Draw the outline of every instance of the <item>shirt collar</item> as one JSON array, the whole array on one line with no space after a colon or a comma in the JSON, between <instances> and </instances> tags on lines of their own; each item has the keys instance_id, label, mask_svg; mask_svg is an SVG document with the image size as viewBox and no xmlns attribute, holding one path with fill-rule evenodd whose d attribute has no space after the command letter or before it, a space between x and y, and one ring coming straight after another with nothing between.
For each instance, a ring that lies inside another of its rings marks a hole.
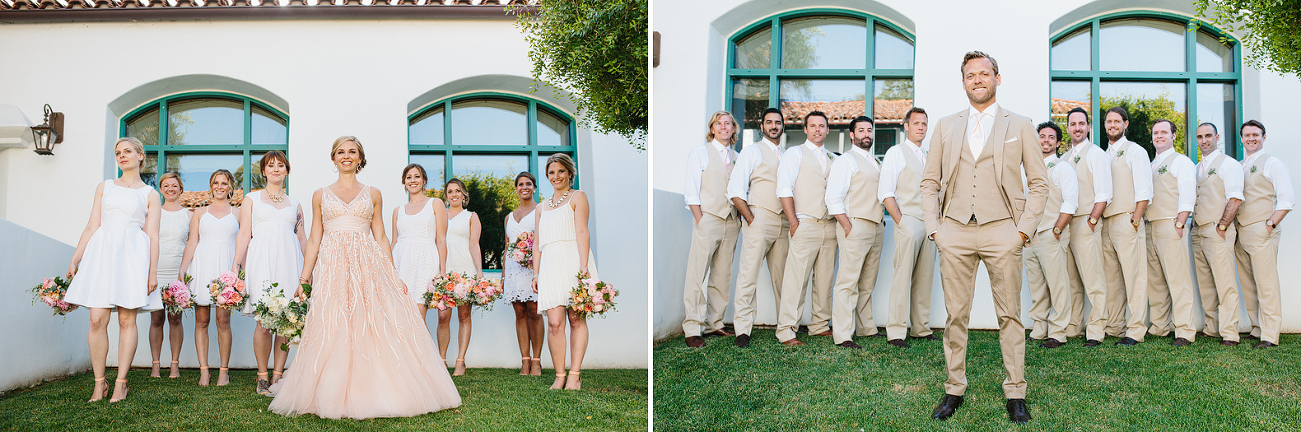
<instances>
[{"instance_id":1,"label":"shirt collar","mask_svg":"<svg viewBox=\"0 0 1301 432\"><path fill-rule=\"evenodd\" d=\"M1171 148L1157 154L1157 160L1161 160L1163 161L1171 155L1169 154L1174 152L1174 147L1172 146Z\"/></svg>"},{"instance_id":2,"label":"shirt collar","mask_svg":"<svg viewBox=\"0 0 1301 432\"><path fill-rule=\"evenodd\" d=\"M713 140L709 142L712 144L713 148L716 152L720 152L727 148L727 146L725 146L716 139Z\"/></svg>"},{"instance_id":3,"label":"shirt collar","mask_svg":"<svg viewBox=\"0 0 1301 432\"><path fill-rule=\"evenodd\" d=\"M821 151L825 151L825 141L823 146L819 146L811 142L806 140L806 142L802 145L807 146L807 148L815 153L819 153Z\"/></svg>"},{"instance_id":4,"label":"shirt collar","mask_svg":"<svg viewBox=\"0 0 1301 432\"><path fill-rule=\"evenodd\" d=\"M762 139L761 138L760 142L766 144L770 147L771 150L780 154L779 150L780 146L776 144L766 138L766 137Z\"/></svg>"},{"instance_id":5,"label":"shirt collar","mask_svg":"<svg viewBox=\"0 0 1301 432\"><path fill-rule=\"evenodd\" d=\"M1094 145L1088 138L1085 141L1079 144L1072 147L1069 153L1073 156L1075 156L1087 146Z\"/></svg>"},{"instance_id":6,"label":"shirt collar","mask_svg":"<svg viewBox=\"0 0 1301 432\"><path fill-rule=\"evenodd\" d=\"M868 151L862 149L855 145L851 148L850 152L855 152L861 156L866 159L873 159L873 155Z\"/></svg>"},{"instance_id":7,"label":"shirt collar","mask_svg":"<svg viewBox=\"0 0 1301 432\"><path fill-rule=\"evenodd\" d=\"M995 114L998 112L999 106L997 102L995 102L988 107L982 112L990 117L990 118L994 118ZM977 115L983 113L980 111L979 111L973 106L969 106L969 119L975 119Z\"/></svg>"},{"instance_id":8,"label":"shirt collar","mask_svg":"<svg viewBox=\"0 0 1301 432\"><path fill-rule=\"evenodd\" d=\"M1202 160L1208 162L1217 156L1217 155L1222 153L1222 151L1218 148L1215 149L1215 150L1202 156Z\"/></svg>"},{"instance_id":9,"label":"shirt collar","mask_svg":"<svg viewBox=\"0 0 1301 432\"><path fill-rule=\"evenodd\" d=\"M1056 162L1058 160L1058 156L1054 154L1044 157L1044 159L1045 165Z\"/></svg>"},{"instance_id":10,"label":"shirt collar","mask_svg":"<svg viewBox=\"0 0 1301 432\"><path fill-rule=\"evenodd\" d=\"M1251 165L1263 152L1259 151L1249 156L1245 157L1242 163L1244 167Z\"/></svg>"}]
</instances>

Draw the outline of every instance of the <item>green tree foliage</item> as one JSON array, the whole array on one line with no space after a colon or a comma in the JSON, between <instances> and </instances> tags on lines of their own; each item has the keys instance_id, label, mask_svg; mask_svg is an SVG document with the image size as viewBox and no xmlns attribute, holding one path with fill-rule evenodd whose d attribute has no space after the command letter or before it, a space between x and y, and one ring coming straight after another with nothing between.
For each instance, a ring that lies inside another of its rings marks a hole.
<instances>
[{"instance_id":1,"label":"green tree foliage","mask_svg":"<svg viewBox=\"0 0 1301 432\"><path fill-rule=\"evenodd\" d=\"M1100 99L1103 110L1096 121L1102 123L1105 119L1106 110L1116 106L1122 107L1130 114L1130 120L1125 135L1129 140L1134 142L1146 149L1150 160L1154 159L1156 153L1151 138L1151 126L1157 119L1165 119L1173 121L1178 126L1174 142L1174 149L1181 154L1187 154L1185 147L1187 128L1185 122L1185 113L1177 110L1175 104L1167 91L1155 97L1134 96L1134 95L1105 96ZM1097 141L1105 149L1106 137L1100 137Z\"/></svg>"},{"instance_id":2,"label":"green tree foliage","mask_svg":"<svg viewBox=\"0 0 1301 432\"><path fill-rule=\"evenodd\" d=\"M567 91L570 98L585 116L581 122L598 132L619 134L629 138L638 149L644 149L648 125L648 74L647 70L648 0L610 0L597 2L588 0L547 0L538 5L536 13L519 13L521 9L512 7L511 12L518 13L517 24L526 35L530 48L529 57L533 64L534 92L540 85L540 80L546 80L554 89Z\"/></svg>"},{"instance_id":3,"label":"green tree foliage","mask_svg":"<svg viewBox=\"0 0 1301 432\"><path fill-rule=\"evenodd\" d=\"M1254 68L1270 70L1282 74L1292 74L1301 78L1301 24L1301 0L1194 0L1193 3L1199 17L1224 30L1244 35L1242 42L1247 49L1244 54L1248 64Z\"/></svg>"},{"instance_id":4,"label":"green tree foliage","mask_svg":"<svg viewBox=\"0 0 1301 432\"><path fill-rule=\"evenodd\" d=\"M913 99L914 95L913 82L911 79L891 79L887 80L877 81L882 83L882 91L874 98L880 100L908 100Z\"/></svg>"},{"instance_id":5,"label":"green tree foliage","mask_svg":"<svg viewBox=\"0 0 1301 432\"><path fill-rule=\"evenodd\" d=\"M514 177L500 177L490 173L477 173L455 176L466 185L468 200L467 209L477 214L480 220L481 230L479 242L483 263L483 269L502 269L504 252L506 245L504 219L520 204L514 188ZM426 190L426 196L443 199L442 190Z\"/></svg>"}]
</instances>

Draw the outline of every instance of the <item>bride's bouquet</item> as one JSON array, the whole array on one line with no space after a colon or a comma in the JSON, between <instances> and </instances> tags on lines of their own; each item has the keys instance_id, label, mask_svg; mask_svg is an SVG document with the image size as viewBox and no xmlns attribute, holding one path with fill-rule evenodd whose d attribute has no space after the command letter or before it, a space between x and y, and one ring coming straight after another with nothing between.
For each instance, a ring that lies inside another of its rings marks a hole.
<instances>
[{"instance_id":1,"label":"bride's bouquet","mask_svg":"<svg viewBox=\"0 0 1301 432\"><path fill-rule=\"evenodd\" d=\"M59 277L46 278L32 290L37 299L53 309L53 315L64 315L78 308L78 306L65 301L64 297L71 280L65 281Z\"/></svg>"},{"instance_id":2,"label":"bride's bouquet","mask_svg":"<svg viewBox=\"0 0 1301 432\"><path fill-rule=\"evenodd\" d=\"M533 258L534 242L535 236L533 232L525 231L520 234L506 249L506 255L524 268L531 269L533 266Z\"/></svg>"},{"instance_id":3,"label":"bride's bouquet","mask_svg":"<svg viewBox=\"0 0 1301 432\"><path fill-rule=\"evenodd\" d=\"M172 315L177 315L194 306L193 297L188 285L192 279L191 275L186 274L183 281L173 281L167 286L163 288L160 294L167 314Z\"/></svg>"},{"instance_id":4,"label":"bride's bouquet","mask_svg":"<svg viewBox=\"0 0 1301 432\"><path fill-rule=\"evenodd\" d=\"M211 281L208 286L212 299L212 303L217 306L230 310L236 310L242 308L247 300L247 292L244 279L244 271L241 269L238 274L229 271L223 273L217 278Z\"/></svg>"},{"instance_id":5,"label":"bride's bouquet","mask_svg":"<svg viewBox=\"0 0 1301 432\"><path fill-rule=\"evenodd\" d=\"M425 295L426 307L435 308L441 311L463 305L470 305L482 307L486 310L491 310L493 303L500 298L503 292L501 281L496 279L480 278L462 273L450 272L445 275L436 277L432 280Z\"/></svg>"},{"instance_id":6,"label":"bride's bouquet","mask_svg":"<svg viewBox=\"0 0 1301 432\"><path fill-rule=\"evenodd\" d=\"M573 312L585 318L591 318L597 315L604 317L604 313L615 310L614 298L620 293L609 283L593 278L586 272L581 272L577 275L578 286L571 290L570 296L569 309Z\"/></svg>"},{"instance_id":7,"label":"bride's bouquet","mask_svg":"<svg viewBox=\"0 0 1301 432\"><path fill-rule=\"evenodd\" d=\"M276 289L279 283L273 283L264 289L265 293L254 309L255 318L262 327L281 337L285 337L289 339L287 343L282 343L280 347L283 351L288 351L290 346L294 346L298 344L301 338L309 303L307 299L290 296L286 296L284 292ZM305 297L310 296L311 286L303 283Z\"/></svg>"}]
</instances>

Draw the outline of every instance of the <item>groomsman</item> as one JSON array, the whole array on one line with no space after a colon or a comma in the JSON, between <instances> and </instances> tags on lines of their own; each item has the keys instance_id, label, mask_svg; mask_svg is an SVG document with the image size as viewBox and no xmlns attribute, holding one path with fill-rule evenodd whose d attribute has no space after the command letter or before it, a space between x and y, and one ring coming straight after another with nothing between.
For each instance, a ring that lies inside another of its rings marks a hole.
<instances>
[{"instance_id":1,"label":"groomsman","mask_svg":"<svg viewBox=\"0 0 1301 432\"><path fill-rule=\"evenodd\" d=\"M1241 163L1226 155L1218 148L1219 135L1216 125L1204 122L1196 129L1196 138L1203 157L1197 165L1198 176L1197 197L1193 213L1194 226L1191 237L1196 275L1205 316L1205 328L1198 336L1220 337L1222 346L1238 346L1239 301L1234 259L1234 249L1238 231L1233 223L1243 199L1243 173Z\"/></svg>"},{"instance_id":2,"label":"groomsman","mask_svg":"<svg viewBox=\"0 0 1301 432\"><path fill-rule=\"evenodd\" d=\"M1103 265L1101 217L1112 196L1110 159L1107 153L1089 140L1091 128L1088 112L1078 106L1068 113L1068 130L1073 147L1062 156L1076 174L1079 201L1069 227L1071 233L1067 268L1071 281L1070 317L1065 336L1074 337L1083 333L1086 339L1084 346L1091 347L1100 345L1105 336L1104 328L1107 317L1107 287ZM1082 314L1086 295L1092 310L1087 317Z\"/></svg>"},{"instance_id":3,"label":"groomsman","mask_svg":"<svg viewBox=\"0 0 1301 432\"><path fill-rule=\"evenodd\" d=\"M877 193L881 170L872 153L874 122L869 116L859 116L850 122L850 136L853 147L832 163L828 178L825 198L828 211L837 222L836 237L839 250L839 267L833 291L832 314L833 340L836 345L847 348L862 349L852 339L852 335L875 336L880 335L872 316L871 296L876 283L884 236L883 207L877 197Z\"/></svg>"},{"instance_id":4,"label":"groomsman","mask_svg":"<svg viewBox=\"0 0 1301 432\"><path fill-rule=\"evenodd\" d=\"M933 419L948 419L961 406L967 385L966 364L967 329L975 288L976 270L982 261L987 269L998 323L1003 363L1007 375L1003 384L1010 421L1024 423L1031 419L1025 399L1027 385L1024 374L1024 328L1021 320L1022 248L1034 233L1046 202L1047 178L1035 130L1029 119L1001 108L994 99L1000 78L996 61L981 51L967 52L961 67L964 88L971 106L938 122L921 183L925 223L938 248L948 322L943 336L947 377L944 397L932 414Z\"/></svg>"},{"instance_id":5,"label":"groomsman","mask_svg":"<svg viewBox=\"0 0 1301 432\"><path fill-rule=\"evenodd\" d=\"M880 187L878 193L886 210L894 221L894 272L891 285L886 331L890 345L902 348L910 347L904 337L910 332L912 337L939 340L932 332L929 324L935 262L937 252L935 244L926 234L920 184L928 155L921 145L927 133L928 117L924 109L915 106L905 115L904 124L908 142L888 149L882 164ZM912 321L911 332L907 322L910 312Z\"/></svg>"},{"instance_id":6,"label":"groomsman","mask_svg":"<svg viewBox=\"0 0 1301 432\"><path fill-rule=\"evenodd\" d=\"M688 347L699 348L706 345L701 335L732 335L723 328L722 318L728 301L732 262L739 229L738 220L726 196L728 178L737 154L730 147L735 144L737 126L731 114L725 111L718 111L711 116L706 133L706 143L692 149L687 157L685 201L693 216L693 231L684 286L684 300L686 316L682 325ZM708 294L702 287L708 281Z\"/></svg>"},{"instance_id":7,"label":"groomsman","mask_svg":"<svg viewBox=\"0 0 1301 432\"><path fill-rule=\"evenodd\" d=\"M1195 166L1187 156L1178 153L1173 149L1176 126L1171 120L1159 119L1151 125L1151 136L1157 155L1152 164L1153 199L1145 214L1147 222L1146 233L1148 271L1150 284L1148 296L1151 320L1150 334L1163 337L1170 332L1172 322L1176 339L1171 344L1178 347L1190 345L1194 339L1192 282L1188 264L1189 246L1184 237L1186 223L1195 203L1196 175Z\"/></svg>"},{"instance_id":8,"label":"groomsman","mask_svg":"<svg viewBox=\"0 0 1301 432\"><path fill-rule=\"evenodd\" d=\"M795 332L801 318L806 289L811 273L813 278L812 297L812 319L808 327L810 335L833 336L830 328L833 273L837 249L834 219L830 217L825 199L829 169L835 156L822 145L829 131L827 116L820 111L812 111L804 117L804 130L808 141L798 146L788 148L782 156L778 172L777 193L789 226L790 239L785 270L782 283L776 336L783 344L795 346L806 345L797 339Z\"/></svg>"},{"instance_id":9,"label":"groomsman","mask_svg":"<svg viewBox=\"0 0 1301 432\"><path fill-rule=\"evenodd\" d=\"M781 158L780 139L784 131L784 115L777 108L768 108L763 112L761 127L765 139L743 148L739 155L728 185L728 196L743 220L741 230L743 239L734 305L734 328L737 335L734 344L739 347L749 347L750 335L755 317L754 301L762 262L766 258L775 299L779 306L781 285L788 251L787 222L782 216L782 207L776 193L777 175Z\"/></svg>"},{"instance_id":10,"label":"groomsman","mask_svg":"<svg viewBox=\"0 0 1301 432\"><path fill-rule=\"evenodd\" d=\"M1253 327L1251 337L1261 339L1253 348L1266 348L1278 345L1281 322L1281 303L1277 264L1277 252L1282 232L1277 226L1293 207L1294 198L1291 178L1287 169L1280 160L1262 151L1266 136L1264 124L1256 120L1249 120L1241 126L1240 133L1246 157L1243 161L1244 175L1244 201L1237 216L1238 236L1236 254L1244 302Z\"/></svg>"},{"instance_id":11,"label":"groomsman","mask_svg":"<svg viewBox=\"0 0 1301 432\"><path fill-rule=\"evenodd\" d=\"M1029 339L1045 340L1040 347L1056 348L1066 344L1066 326L1070 316L1071 287L1067 269L1070 239L1070 224L1079 202L1077 176L1069 163L1061 162L1056 153L1060 143L1061 129L1052 121L1041 123L1037 128L1041 152L1051 181L1047 182L1049 190L1044 213L1029 244L1024 251L1024 259L1032 303L1029 315L1034 322Z\"/></svg>"},{"instance_id":12,"label":"groomsman","mask_svg":"<svg viewBox=\"0 0 1301 432\"><path fill-rule=\"evenodd\" d=\"M1143 147L1127 139L1124 135L1129 123L1128 113L1123 107L1113 107L1105 114L1104 127L1109 140L1108 154L1111 158L1112 190L1113 198L1104 211L1102 246L1107 285L1108 334L1120 338L1116 345L1134 345L1143 341L1146 331L1148 279L1146 257L1146 238L1143 221L1146 209L1152 197L1151 164ZM1126 309L1130 314L1126 320Z\"/></svg>"}]
</instances>

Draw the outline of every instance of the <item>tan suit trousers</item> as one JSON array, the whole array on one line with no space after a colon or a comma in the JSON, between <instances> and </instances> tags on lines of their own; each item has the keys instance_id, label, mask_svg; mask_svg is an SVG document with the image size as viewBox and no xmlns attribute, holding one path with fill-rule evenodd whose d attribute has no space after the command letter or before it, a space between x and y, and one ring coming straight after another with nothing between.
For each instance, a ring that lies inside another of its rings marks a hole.
<instances>
[{"instance_id":1,"label":"tan suit trousers","mask_svg":"<svg viewBox=\"0 0 1301 432\"><path fill-rule=\"evenodd\" d=\"M1146 253L1146 236L1143 222L1136 228L1131 224L1132 213L1122 213L1103 219L1103 267L1107 283L1107 310L1109 316L1106 327L1106 334L1116 337L1129 337L1142 342L1147 331L1146 321L1148 306L1147 293L1148 293Z\"/></svg>"},{"instance_id":2,"label":"tan suit trousers","mask_svg":"<svg viewBox=\"0 0 1301 432\"><path fill-rule=\"evenodd\" d=\"M1190 253L1186 225L1181 239L1175 231L1175 221L1171 219L1164 219L1149 222L1146 227L1149 285L1148 299L1150 308L1150 334L1165 337L1171 330L1172 324L1176 338L1183 338L1193 342L1196 331L1193 321L1193 287L1188 258Z\"/></svg>"},{"instance_id":3,"label":"tan suit trousers","mask_svg":"<svg viewBox=\"0 0 1301 432\"><path fill-rule=\"evenodd\" d=\"M908 216L902 216L894 229L894 272L891 283L886 330L888 339L903 339L907 335L914 337L924 337L932 334L929 321L930 317L935 263L937 256L937 251L934 241L929 240L924 221ZM911 317L911 329L907 323Z\"/></svg>"},{"instance_id":4,"label":"tan suit trousers","mask_svg":"<svg viewBox=\"0 0 1301 432\"><path fill-rule=\"evenodd\" d=\"M977 266L983 261L987 269L999 328L999 337L1003 363L1007 375L1003 385L1006 398L1025 398L1027 385L1024 375L1025 332L1020 317L1022 246L1021 238L1011 218L978 225L973 222L963 224L949 218L943 218L934 239L938 248L945 305L948 315L943 339L947 374L945 394L963 396L967 385L965 362L968 338L968 326L975 287Z\"/></svg>"},{"instance_id":5,"label":"tan suit trousers","mask_svg":"<svg viewBox=\"0 0 1301 432\"><path fill-rule=\"evenodd\" d=\"M1260 337L1262 341L1278 344L1281 325L1281 297L1277 266L1277 251L1281 236L1281 229L1275 228L1269 233L1264 221L1238 227L1238 242L1236 248L1236 256L1243 297L1247 313L1252 322L1252 334Z\"/></svg>"},{"instance_id":6,"label":"tan suit trousers","mask_svg":"<svg viewBox=\"0 0 1301 432\"><path fill-rule=\"evenodd\" d=\"M1103 228L1101 220L1092 230L1088 224L1089 215L1074 216L1069 225L1070 237L1067 269L1071 284L1070 316L1065 332L1067 338L1080 336L1082 330L1086 339L1100 341L1104 339L1107 314L1107 283L1103 269L1102 246ZM1091 309L1087 317L1083 313L1086 296Z\"/></svg>"},{"instance_id":7,"label":"tan suit trousers","mask_svg":"<svg viewBox=\"0 0 1301 432\"><path fill-rule=\"evenodd\" d=\"M1191 238L1194 261L1201 300L1205 315L1203 332L1208 335L1230 341L1239 341L1239 300L1235 267L1235 247L1237 232L1235 224L1228 224L1224 239L1219 236L1216 223L1209 223L1199 227L1193 227Z\"/></svg>"},{"instance_id":8,"label":"tan suit trousers","mask_svg":"<svg viewBox=\"0 0 1301 432\"><path fill-rule=\"evenodd\" d=\"M791 237L786 262L786 268L783 278L776 336L779 341L786 341L794 338L803 312L806 290L812 275L812 318L808 327L810 335L828 331L831 317L832 286L837 248L835 230L839 225L832 219L805 219L800 219L795 235Z\"/></svg>"},{"instance_id":9,"label":"tan suit trousers","mask_svg":"<svg viewBox=\"0 0 1301 432\"><path fill-rule=\"evenodd\" d=\"M1066 226L1059 241L1050 229L1039 232L1023 252L1032 305L1028 314L1034 322L1030 336L1035 339L1051 338L1066 343L1066 326L1070 317L1071 307L1070 277L1067 270L1070 241L1070 227Z\"/></svg>"},{"instance_id":10,"label":"tan suit trousers","mask_svg":"<svg viewBox=\"0 0 1301 432\"><path fill-rule=\"evenodd\" d=\"M683 323L683 330L686 337L699 336L704 333L723 329L723 317L730 295L731 268L739 229L736 217L720 218L705 212L693 229L692 242L689 254L683 293L686 317ZM708 281L708 293L702 288Z\"/></svg>"},{"instance_id":11,"label":"tan suit trousers","mask_svg":"<svg viewBox=\"0 0 1301 432\"><path fill-rule=\"evenodd\" d=\"M863 219L851 218L851 230L847 236L839 223L835 223L839 261L839 265L833 290L832 315L832 328L834 344L851 340L853 335L866 336L875 335L878 331L872 315L871 297L876 284L884 237L884 225Z\"/></svg>"},{"instance_id":12,"label":"tan suit trousers","mask_svg":"<svg viewBox=\"0 0 1301 432\"><path fill-rule=\"evenodd\" d=\"M775 306L780 304L780 289L789 245L788 232L788 225L785 218L778 214L759 207L751 206L754 222L747 224L742 220L742 241L741 252L734 304L734 329L737 334L750 334L757 314L754 305L762 263L766 258L774 294Z\"/></svg>"}]
</instances>

